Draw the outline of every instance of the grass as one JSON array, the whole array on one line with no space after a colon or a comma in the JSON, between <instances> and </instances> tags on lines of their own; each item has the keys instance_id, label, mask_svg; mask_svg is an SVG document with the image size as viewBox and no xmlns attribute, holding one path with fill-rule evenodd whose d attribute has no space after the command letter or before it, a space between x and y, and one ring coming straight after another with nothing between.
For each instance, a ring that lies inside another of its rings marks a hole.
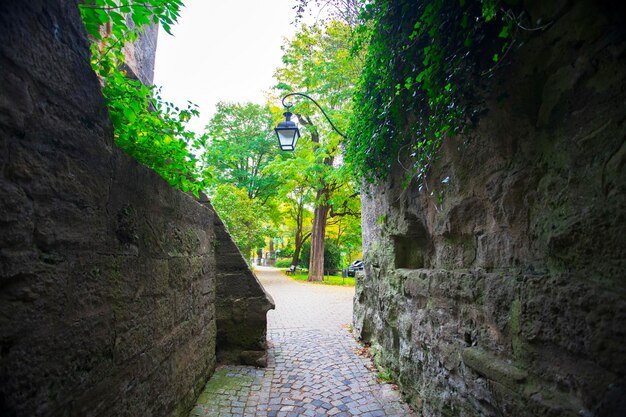
<instances>
[{"instance_id":1,"label":"grass","mask_svg":"<svg viewBox=\"0 0 626 417\"><path fill-rule=\"evenodd\" d=\"M383 369L378 372L376 376L377 376L378 380L387 383L394 383L394 379L391 370L387 369Z\"/></svg>"},{"instance_id":2,"label":"grass","mask_svg":"<svg viewBox=\"0 0 626 417\"><path fill-rule=\"evenodd\" d=\"M348 277L342 278L341 275L331 275L329 276L324 276L324 281L320 282L312 282L316 284L347 286L355 286L355 277ZM306 273L300 272L293 275L286 275L290 278L297 281L308 281L308 274Z\"/></svg>"}]
</instances>

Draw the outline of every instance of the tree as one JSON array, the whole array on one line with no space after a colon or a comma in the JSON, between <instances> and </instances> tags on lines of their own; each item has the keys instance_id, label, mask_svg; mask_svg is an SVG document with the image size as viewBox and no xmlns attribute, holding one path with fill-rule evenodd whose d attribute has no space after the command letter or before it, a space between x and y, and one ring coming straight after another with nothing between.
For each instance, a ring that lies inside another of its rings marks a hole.
<instances>
[{"instance_id":1,"label":"tree","mask_svg":"<svg viewBox=\"0 0 626 417\"><path fill-rule=\"evenodd\" d=\"M267 169L268 165L278 152L273 135L273 117L268 107L250 103L238 104L218 103L216 112L208 124L206 149L201 157L207 171L211 173L209 192L213 200L216 209L226 224L242 252L247 256L256 248L263 248L265 244L265 237L273 238L273 223L277 222L277 204L274 198L276 188L279 184L277 173Z\"/></svg>"},{"instance_id":2,"label":"tree","mask_svg":"<svg viewBox=\"0 0 626 417\"><path fill-rule=\"evenodd\" d=\"M324 263L323 267L326 274L335 274L340 267L341 259L341 251L337 243L333 240L327 240L324 249ZM302 251L302 264L310 266L311 257L311 247L310 243L304 243Z\"/></svg>"},{"instance_id":3,"label":"tree","mask_svg":"<svg viewBox=\"0 0 626 417\"><path fill-rule=\"evenodd\" d=\"M246 258L249 257L253 249L259 247L263 247L265 238L268 234L268 228L264 220L267 209L261 205L258 201L250 200L245 190L230 184L219 184L213 189L211 202L225 224L231 236Z\"/></svg>"},{"instance_id":4,"label":"tree","mask_svg":"<svg viewBox=\"0 0 626 417\"><path fill-rule=\"evenodd\" d=\"M302 20L307 10L312 13L314 8L320 11L326 10L327 19L341 21L353 27L358 23L358 19L360 12L360 6L363 1L357 0L298 0L296 5L294 8L296 11L296 21L298 22Z\"/></svg>"},{"instance_id":5,"label":"tree","mask_svg":"<svg viewBox=\"0 0 626 417\"><path fill-rule=\"evenodd\" d=\"M272 194L278 183L277 173L265 170L269 163L278 153L273 132L273 117L268 107L251 103L237 104L221 102L217 104L216 112L207 126L208 145L203 157L204 164L210 168L213 177L213 182L219 184L232 184L241 189L245 189L250 200L259 199L265 203Z\"/></svg>"},{"instance_id":6,"label":"tree","mask_svg":"<svg viewBox=\"0 0 626 417\"><path fill-rule=\"evenodd\" d=\"M302 143L297 154L282 154L278 157L268 166L268 170L281 177L280 185L276 190L277 197L281 203L279 209L283 218L288 219L290 224L284 224L288 226L293 226L294 248L292 256L292 265L299 265L302 246L311 237L311 231L308 225L312 216L308 207L311 207L314 201L315 190L311 185L312 172L310 167L315 163L310 150L306 150L308 144Z\"/></svg>"},{"instance_id":7,"label":"tree","mask_svg":"<svg viewBox=\"0 0 626 417\"><path fill-rule=\"evenodd\" d=\"M275 88L279 94L297 91L315 96L336 124L341 125L345 123L350 113L350 101L355 82L358 77L360 65L359 60L350 54L351 29L347 24L336 21L309 26L303 25L300 31L284 47L283 66L277 70L275 76L279 83ZM309 179L315 191L314 213L311 240L311 261L309 267L309 280L323 280L324 246L327 220L335 204L335 193L349 183L351 179L346 170L338 170L335 162L340 150L341 137L333 131L316 108L309 102L301 101L292 110L303 127L303 132L314 146L308 148L313 155L312 164L308 165Z\"/></svg>"}]
</instances>

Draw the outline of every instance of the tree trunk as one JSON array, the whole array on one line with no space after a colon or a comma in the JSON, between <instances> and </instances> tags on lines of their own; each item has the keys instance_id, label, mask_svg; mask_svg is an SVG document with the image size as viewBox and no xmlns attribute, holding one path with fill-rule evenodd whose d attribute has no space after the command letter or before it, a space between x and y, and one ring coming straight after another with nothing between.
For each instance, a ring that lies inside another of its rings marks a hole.
<instances>
[{"instance_id":1,"label":"tree trunk","mask_svg":"<svg viewBox=\"0 0 626 417\"><path fill-rule=\"evenodd\" d=\"M309 270L308 281L322 281L324 274L324 242L327 218L330 208L326 201L326 195L328 191L326 187L325 187L318 191L316 202L323 202L317 204L314 213L313 224L311 236L311 248Z\"/></svg>"},{"instance_id":2,"label":"tree trunk","mask_svg":"<svg viewBox=\"0 0 626 417\"><path fill-rule=\"evenodd\" d=\"M301 249L303 244L302 233L302 226L300 222L297 226L296 234L295 239L295 247L292 260L292 265L296 266L299 264Z\"/></svg>"},{"instance_id":3,"label":"tree trunk","mask_svg":"<svg viewBox=\"0 0 626 417\"><path fill-rule=\"evenodd\" d=\"M295 242L295 247L291 265L298 266L300 258L301 249L304 242L303 235L303 218L304 204L301 198L298 202L295 214L296 225Z\"/></svg>"},{"instance_id":4,"label":"tree trunk","mask_svg":"<svg viewBox=\"0 0 626 417\"><path fill-rule=\"evenodd\" d=\"M322 281L324 274L324 244L326 224L330 208L328 204L328 199L330 190L323 177L320 177L320 187L317 191L311 236L311 250L310 257L308 281ZM311 119L300 114L296 115L303 125L314 127L311 130L311 141L319 147L320 139L319 134L311 121ZM328 156L322 160L326 166L332 167L335 156Z\"/></svg>"},{"instance_id":5,"label":"tree trunk","mask_svg":"<svg viewBox=\"0 0 626 417\"><path fill-rule=\"evenodd\" d=\"M296 242L294 253L292 259L292 263L290 264L297 266L299 262L300 255L302 243L298 245Z\"/></svg>"},{"instance_id":6,"label":"tree trunk","mask_svg":"<svg viewBox=\"0 0 626 417\"><path fill-rule=\"evenodd\" d=\"M294 253L292 260L292 265L296 265L297 266L299 264L301 251L303 246L306 241L311 235L309 232L305 236L301 231L300 233L296 235L296 237Z\"/></svg>"}]
</instances>

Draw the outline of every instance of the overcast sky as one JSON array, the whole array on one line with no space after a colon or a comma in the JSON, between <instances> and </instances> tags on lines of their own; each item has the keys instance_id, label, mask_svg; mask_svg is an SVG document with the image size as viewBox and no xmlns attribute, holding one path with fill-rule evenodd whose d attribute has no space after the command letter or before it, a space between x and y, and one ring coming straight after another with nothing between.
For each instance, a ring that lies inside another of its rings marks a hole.
<instances>
[{"instance_id":1,"label":"overcast sky","mask_svg":"<svg viewBox=\"0 0 626 417\"><path fill-rule=\"evenodd\" d=\"M162 87L163 98L183 106L189 100L200 106L201 118L189 124L192 130L201 131L212 114L218 101L241 102L247 101L265 103L264 92L273 86L273 73L281 63L283 37L292 37L296 29L293 25L295 0L186 0L178 24L172 28L173 36L160 29L157 49L155 71L155 84Z\"/></svg>"}]
</instances>

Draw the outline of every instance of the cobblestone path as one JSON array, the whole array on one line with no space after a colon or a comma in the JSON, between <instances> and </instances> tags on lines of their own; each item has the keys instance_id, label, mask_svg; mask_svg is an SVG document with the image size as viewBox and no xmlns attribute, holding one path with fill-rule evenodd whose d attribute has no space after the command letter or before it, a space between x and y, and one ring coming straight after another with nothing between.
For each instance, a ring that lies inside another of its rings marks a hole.
<instances>
[{"instance_id":1,"label":"cobblestone path","mask_svg":"<svg viewBox=\"0 0 626 417\"><path fill-rule=\"evenodd\" d=\"M352 300L355 288L311 284L292 281L276 269L258 267L256 274L276 303L276 310L268 312L268 338L269 344L268 367L264 369L242 366L220 366L205 388L190 416L229 417L294 417L298 416L319 417L327 416L344 417L352 416L373 417L403 417L412 415L397 393L387 384L378 383L366 366L369 360L358 356L355 352L359 347L346 329L352 318Z\"/></svg>"}]
</instances>

